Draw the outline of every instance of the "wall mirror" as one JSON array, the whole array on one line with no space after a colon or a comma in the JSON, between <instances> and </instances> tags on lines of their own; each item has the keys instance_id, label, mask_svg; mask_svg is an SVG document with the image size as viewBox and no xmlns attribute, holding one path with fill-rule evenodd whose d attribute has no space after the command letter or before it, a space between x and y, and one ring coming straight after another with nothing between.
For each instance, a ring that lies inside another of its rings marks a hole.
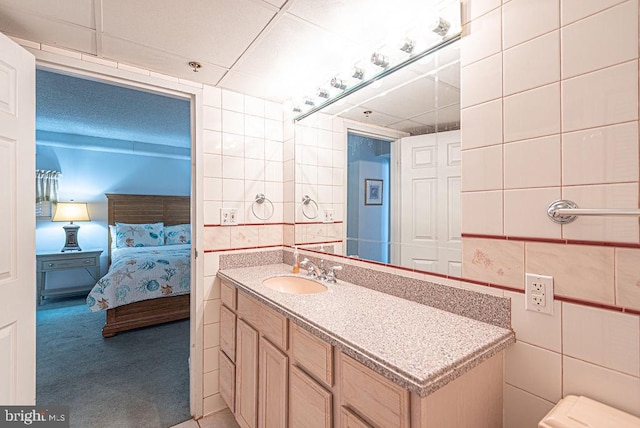
<instances>
[{"instance_id":1,"label":"wall mirror","mask_svg":"<svg viewBox=\"0 0 640 428\"><path fill-rule=\"evenodd\" d=\"M460 128L460 43L457 39L442 48L385 76L382 80L361 89L298 122L295 129L296 155L296 243L321 242L302 235L300 224L323 223L326 209L333 209L334 220L343 227L327 226L324 233L327 250L349 256L441 274L461 276ZM314 220L298 215L306 209L299 199L300 194L317 191L305 179L309 170L297 157L306 156L307 147L299 147L305 124L313 123L315 117L342 119L333 121L333 136L344 139L340 152L334 151L333 167L338 161L335 156L342 156L342 180L333 180L333 204L327 204L327 198L322 197L322 178L317 192L320 215ZM341 133L336 133L336 123L342 124Z\"/></svg>"}]
</instances>

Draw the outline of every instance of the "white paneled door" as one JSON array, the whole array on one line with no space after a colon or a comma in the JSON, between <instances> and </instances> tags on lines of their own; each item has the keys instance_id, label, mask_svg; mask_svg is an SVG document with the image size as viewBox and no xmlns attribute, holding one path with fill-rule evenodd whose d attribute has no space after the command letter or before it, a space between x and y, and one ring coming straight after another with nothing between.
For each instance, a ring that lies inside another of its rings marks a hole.
<instances>
[{"instance_id":1,"label":"white paneled door","mask_svg":"<svg viewBox=\"0 0 640 428\"><path fill-rule=\"evenodd\" d=\"M5 36L0 33L0 281L0 404L12 404L29 405L35 404L35 179L35 60L32 55Z\"/></svg>"},{"instance_id":2,"label":"white paneled door","mask_svg":"<svg viewBox=\"0 0 640 428\"><path fill-rule=\"evenodd\" d=\"M461 245L460 234L460 145L459 130L401 138L394 144L399 144L402 169L400 173L400 237L399 256L401 265L422 270L460 276Z\"/></svg>"}]
</instances>

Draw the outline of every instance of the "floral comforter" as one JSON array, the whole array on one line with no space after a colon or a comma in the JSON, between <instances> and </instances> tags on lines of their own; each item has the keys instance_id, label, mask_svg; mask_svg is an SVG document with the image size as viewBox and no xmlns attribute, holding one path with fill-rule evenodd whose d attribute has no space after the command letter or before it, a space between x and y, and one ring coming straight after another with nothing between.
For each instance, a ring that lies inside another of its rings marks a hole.
<instances>
[{"instance_id":1,"label":"floral comforter","mask_svg":"<svg viewBox=\"0 0 640 428\"><path fill-rule=\"evenodd\" d=\"M190 244L170 245L151 247L119 248L112 251L112 262L107 274L98 281L87 297L87 305L91 311L96 312L139 301L190 293Z\"/></svg>"}]
</instances>

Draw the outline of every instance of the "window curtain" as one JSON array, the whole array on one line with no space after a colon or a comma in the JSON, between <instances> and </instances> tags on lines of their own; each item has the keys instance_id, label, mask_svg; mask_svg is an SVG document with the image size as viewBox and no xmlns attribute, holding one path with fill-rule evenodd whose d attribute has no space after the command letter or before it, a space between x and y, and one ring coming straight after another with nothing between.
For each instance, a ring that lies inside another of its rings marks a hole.
<instances>
[{"instance_id":1,"label":"window curtain","mask_svg":"<svg viewBox=\"0 0 640 428\"><path fill-rule=\"evenodd\" d=\"M45 202L55 203L58 199L58 180L61 174L57 171L45 170L36 170L36 203Z\"/></svg>"}]
</instances>

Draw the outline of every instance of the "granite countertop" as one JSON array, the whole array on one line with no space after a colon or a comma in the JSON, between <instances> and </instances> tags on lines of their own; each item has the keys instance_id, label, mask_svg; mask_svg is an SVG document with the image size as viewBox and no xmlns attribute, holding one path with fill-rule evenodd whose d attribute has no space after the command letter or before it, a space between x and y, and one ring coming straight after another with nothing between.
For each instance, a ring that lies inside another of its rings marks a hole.
<instances>
[{"instance_id":1,"label":"granite countertop","mask_svg":"<svg viewBox=\"0 0 640 428\"><path fill-rule=\"evenodd\" d=\"M511 330L498 327L339 280L334 284L322 282L329 290L318 294L295 295L276 291L261 285L265 278L282 275L292 275L290 266L283 263L264 266L219 270L218 276L229 281L241 290L291 319L370 368L422 397L430 394L515 342L515 335Z\"/></svg>"}]
</instances>

